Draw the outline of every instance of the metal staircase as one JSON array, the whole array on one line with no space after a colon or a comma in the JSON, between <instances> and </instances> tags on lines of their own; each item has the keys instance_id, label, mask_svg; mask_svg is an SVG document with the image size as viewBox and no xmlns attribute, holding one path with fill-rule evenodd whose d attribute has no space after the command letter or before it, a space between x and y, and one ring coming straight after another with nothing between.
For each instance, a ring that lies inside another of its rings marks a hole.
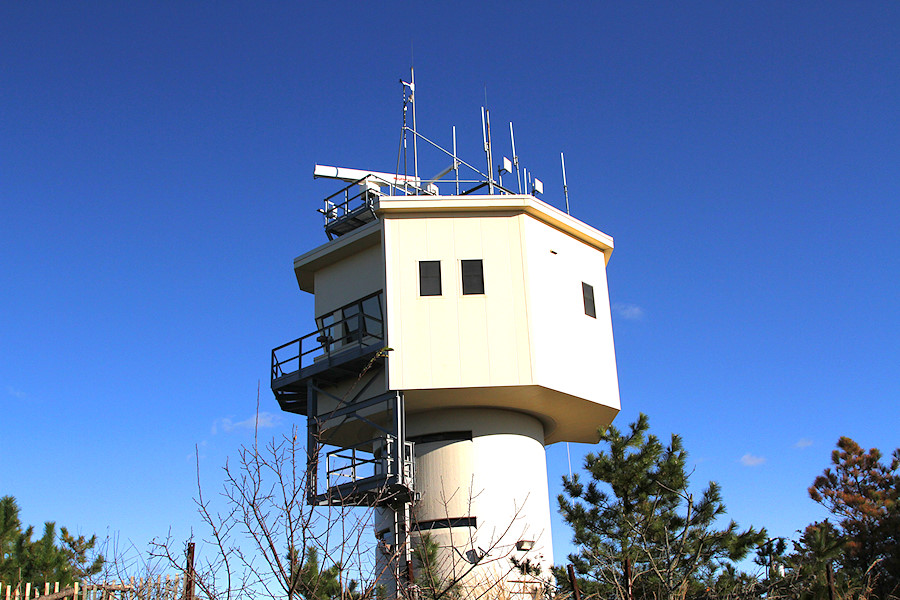
<instances>
[{"instance_id":1,"label":"metal staircase","mask_svg":"<svg viewBox=\"0 0 900 600\"><path fill-rule=\"evenodd\" d=\"M411 503L416 500L414 444L406 439L405 405L403 392L397 391L377 392L375 381L386 381L378 375L385 370L389 350L386 346L382 296L381 291L347 305L320 319L320 328L274 349L271 356L271 388L282 410L307 416L307 447L306 500L312 506L368 506L385 508L393 513L395 535L392 546L396 553L390 567L396 582L411 568L412 555L409 540ZM335 389L345 389L349 382L349 390L339 396Z\"/></svg>"},{"instance_id":2,"label":"metal staircase","mask_svg":"<svg viewBox=\"0 0 900 600\"><path fill-rule=\"evenodd\" d=\"M391 391L376 393L371 388L378 372L384 370L387 357L380 291L336 310L319 329L272 350L271 388L283 411L307 416L307 501L313 505L401 506L413 500L415 474L413 443L406 441L404 397L401 392ZM333 392L334 386L342 382L353 382L349 392L340 398Z\"/></svg>"}]
</instances>

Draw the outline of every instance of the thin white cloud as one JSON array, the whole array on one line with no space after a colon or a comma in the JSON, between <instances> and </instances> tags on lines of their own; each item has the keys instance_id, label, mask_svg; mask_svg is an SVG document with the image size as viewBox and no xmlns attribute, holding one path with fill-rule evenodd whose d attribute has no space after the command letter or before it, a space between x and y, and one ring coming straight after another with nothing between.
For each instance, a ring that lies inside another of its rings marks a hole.
<instances>
[{"instance_id":1,"label":"thin white cloud","mask_svg":"<svg viewBox=\"0 0 900 600\"><path fill-rule=\"evenodd\" d=\"M754 455L747 453L740 460L741 464L745 466L752 467L758 466L764 463L767 460L763 457Z\"/></svg>"},{"instance_id":2,"label":"thin white cloud","mask_svg":"<svg viewBox=\"0 0 900 600\"><path fill-rule=\"evenodd\" d=\"M274 427L280 423L281 416L277 414L267 412L259 413L258 424L258 428L269 428Z\"/></svg>"},{"instance_id":3,"label":"thin white cloud","mask_svg":"<svg viewBox=\"0 0 900 600\"><path fill-rule=\"evenodd\" d=\"M616 315L626 320L642 320L645 315L644 309L637 305L626 303L612 303L612 309Z\"/></svg>"},{"instance_id":4,"label":"thin white cloud","mask_svg":"<svg viewBox=\"0 0 900 600\"><path fill-rule=\"evenodd\" d=\"M273 413L265 412L261 412L257 415L253 415L244 420L236 422L229 418L216 419L212 426L212 435L218 434L219 430L228 433L236 430L245 429L253 430L256 427L263 429L277 426L280 422L280 415Z\"/></svg>"},{"instance_id":5,"label":"thin white cloud","mask_svg":"<svg viewBox=\"0 0 900 600\"><path fill-rule=\"evenodd\" d=\"M812 445L813 441L808 438L802 438L794 444L794 448L799 448L801 449L806 448Z\"/></svg>"},{"instance_id":6,"label":"thin white cloud","mask_svg":"<svg viewBox=\"0 0 900 600\"><path fill-rule=\"evenodd\" d=\"M23 399L27 397L27 394L23 391L19 389L15 388L11 386L7 386L6 390L8 394L14 397L19 399Z\"/></svg>"}]
</instances>

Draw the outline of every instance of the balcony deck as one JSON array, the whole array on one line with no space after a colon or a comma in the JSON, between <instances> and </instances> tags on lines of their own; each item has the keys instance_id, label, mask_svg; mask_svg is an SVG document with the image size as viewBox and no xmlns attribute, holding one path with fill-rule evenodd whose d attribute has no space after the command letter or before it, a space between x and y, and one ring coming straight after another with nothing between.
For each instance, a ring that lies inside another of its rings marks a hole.
<instances>
[{"instance_id":1,"label":"balcony deck","mask_svg":"<svg viewBox=\"0 0 900 600\"><path fill-rule=\"evenodd\" d=\"M358 377L372 361L383 361L384 357L379 355L385 348L384 322L382 316L382 293L378 292L336 310L333 314L344 315L340 320L330 319L327 324L312 332L272 350L271 361L271 388L283 411L308 416L308 382L314 378L319 385L335 384L343 380Z\"/></svg>"},{"instance_id":2,"label":"balcony deck","mask_svg":"<svg viewBox=\"0 0 900 600\"><path fill-rule=\"evenodd\" d=\"M374 343L362 344L324 355L310 365L272 378L271 388L283 411L308 416L307 397L309 380L314 379L323 384L334 384L344 379L358 376L372 360L383 361L378 355L384 348L384 340L376 337Z\"/></svg>"}]
</instances>

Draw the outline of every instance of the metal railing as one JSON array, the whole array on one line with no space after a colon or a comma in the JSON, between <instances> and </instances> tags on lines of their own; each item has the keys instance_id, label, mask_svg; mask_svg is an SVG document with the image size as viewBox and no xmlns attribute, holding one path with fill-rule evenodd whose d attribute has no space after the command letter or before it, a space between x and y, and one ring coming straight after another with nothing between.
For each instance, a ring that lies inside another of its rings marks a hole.
<instances>
[{"instance_id":1,"label":"metal railing","mask_svg":"<svg viewBox=\"0 0 900 600\"><path fill-rule=\"evenodd\" d=\"M341 308L338 312L349 315L272 350L271 381L296 372L324 358L329 358L354 348L359 349L383 343L385 338L384 323L381 312L381 292ZM374 313L365 302L373 298L378 298L378 314Z\"/></svg>"},{"instance_id":2,"label":"metal railing","mask_svg":"<svg viewBox=\"0 0 900 600\"><path fill-rule=\"evenodd\" d=\"M407 181L400 183L383 179L371 174L352 182L323 200L323 207L316 210L324 216L324 227L330 238L335 226L343 220L351 220L355 218L366 221L375 219L375 200L383 195L392 196L399 194L410 196L430 196L440 193L437 187L442 176L451 171L456 171L455 187L457 195L466 195L471 194L483 188L492 186L504 194L514 193L467 163L458 159L451 166L433 179L420 181L418 185ZM476 179L459 179L458 165L465 165L484 177ZM460 192L460 184L473 184L475 186ZM361 219L361 214L371 211L371 217ZM381 191L381 187L388 187L387 193ZM360 190L352 194L355 187Z\"/></svg>"},{"instance_id":3,"label":"metal railing","mask_svg":"<svg viewBox=\"0 0 900 600\"><path fill-rule=\"evenodd\" d=\"M389 479L396 478L396 483L410 486L415 479L414 443L405 441L400 465L394 464L397 462L395 450L396 438L392 436L369 440L352 446L335 449L326 454L326 474L327 488L333 488L345 483L355 483L379 476L385 476Z\"/></svg>"},{"instance_id":4,"label":"metal railing","mask_svg":"<svg viewBox=\"0 0 900 600\"><path fill-rule=\"evenodd\" d=\"M326 232L330 231L330 226L346 218L357 216L363 212L371 211L374 219L374 203L377 198L385 195L392 196L399 193L406 195L415 195L427 193L426 189L420 187L409 181L400 182L396 180L387 180L373 174L370 174L352 182L323 200L323 208L316 210L323 215ZM387 194L381 191L382 186L388 188ZM353 188L359 188L358 192L352 194Z\"/></svg>"},{"instance_id":5,"label":"metal railing","mask_svg":"<svg viewBox=\"0 0 900 600\"><path fill-rule=\"evenodd\" d=\"M367 176L351 183L345 187L324 199L324 208L317 211L324 215L325 227L363 208L372 209L374 198L380 195L378 191L361 184L372 177ZM351 197L351 190L358 186L362 189ZM344 201L338 201L342 197Z\"/></svg>"}]
</instances>

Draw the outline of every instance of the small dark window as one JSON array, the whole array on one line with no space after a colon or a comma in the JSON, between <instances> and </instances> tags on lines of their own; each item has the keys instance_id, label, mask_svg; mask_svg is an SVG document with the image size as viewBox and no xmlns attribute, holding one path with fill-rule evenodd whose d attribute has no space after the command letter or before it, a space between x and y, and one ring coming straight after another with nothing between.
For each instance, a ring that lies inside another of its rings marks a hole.
<instances>
[{"instance_id":1,"label":"small dark window","mask_svg":"<svg viewBox=\"0 0 900 600\"><path fill-rule=\"evenodd\" d=\"M585 282L582 283L585 314L596 319L596 312L595 308L593 287Z\"/></svg>"},{"instance_id":2,"label":"small dark window","mask_svg":"<svg viewBox=\"0 0 900 600\"><path fill-rule=\"evenodd\" d=\"M440 261L419 261L420 288L420 296L440 296L442 293L440 267Z\"/></svg>"},{"instance_id":3,"label":"small dark window","mask_svg":"<svg viewBox=\"0 0 900 600\"><path fill-rule=\"evenodd\" d=\"M461 260L462 282L462 291L463 295L469 295L484 294L483 264L481 259L475 260Z\"/></svg>"}]
</instances>

